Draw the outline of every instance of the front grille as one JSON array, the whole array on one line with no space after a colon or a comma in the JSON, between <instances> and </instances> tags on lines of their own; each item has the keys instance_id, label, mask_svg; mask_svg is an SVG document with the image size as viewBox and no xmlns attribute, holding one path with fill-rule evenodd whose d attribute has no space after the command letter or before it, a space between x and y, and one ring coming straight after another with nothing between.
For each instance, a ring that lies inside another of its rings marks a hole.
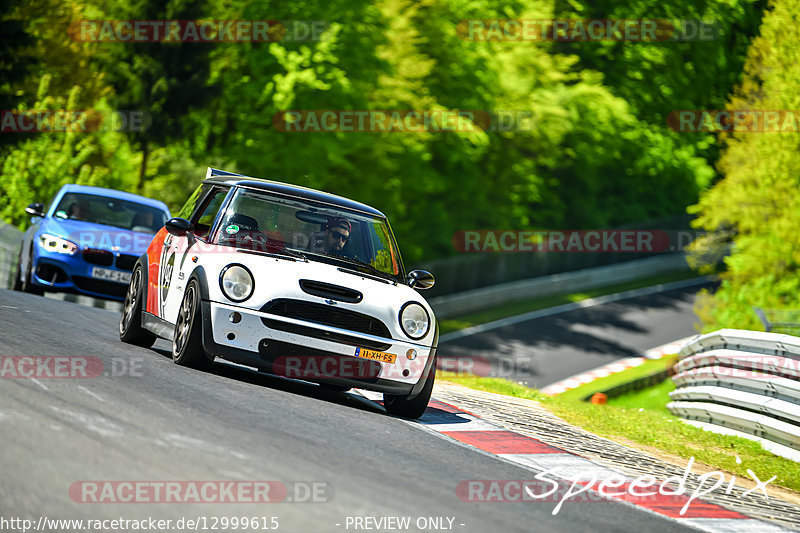
<instances>
[{"instance_id":1,"label":"front grille","mask_svg":"<svg viewBox=\"0 0 800 533\"><path fill-rule=\"evenodd\" d=\"M113 262L114 258L113 254L109 251L89 248L85 248L82 252L85 261L88 263L101 266L111 266Z\"/></svg>"},{"instance_id":2,"label":"front grille","mask_svg":"<svg viewBox=\"0 0 800 533\"><path fill-rule=\"evenodd\" d=\"M73 281L76 286L77 287L82 290L114 297L124 298L128 288L127 284L119 283L80 276L73 276Z\"/></svg>"},{"instance_id":3,"label":"front grille","mask_svg":"<svg viewBox=\"0 0 800 533\"><path fill-rule=\"evenodd\" d=\"M367 348L380 351L388 350L392 345L388 343L384 343L337 333L321 330L311 327L288 323L272 319L262 318L262 322L268 327L273 329L334 342Z\"/></svg>"},{"instance_id":4,"label":"front grille","mask_svg":"<svg viewBox=\"0 0 800 533\"><path fill-rule=\"evenodd\" d=\"M319 297L352 303L359 303L363 298L362 293L358 291L344 287L312 280L302 279L298 282L302 290L307 293Z\"/></svg>"},{"instance_id":5,"label":"front grille","mask_svg":"<svg viewBox=\"0 0 800 533\"><path fill-rule=\"evenodd\" d=\"M116 261L116 266L121 270L132 271L138 258L137 256L126 254L118 254Z\"/></svg>"},{"instance_id":6,"label":"front grille","mask_svg":"<svg viewBox=\"0 0 800 533\"><path fill-rule=\"evenodd\" d=\"M379 320L364 314L323 304L290 299L275 299L263 306L260 311L276 315L320 324L385 338L391 338L388 328ZM262 318L262 322L269 327L268 319Z\"/></svg>"}]
</instances>

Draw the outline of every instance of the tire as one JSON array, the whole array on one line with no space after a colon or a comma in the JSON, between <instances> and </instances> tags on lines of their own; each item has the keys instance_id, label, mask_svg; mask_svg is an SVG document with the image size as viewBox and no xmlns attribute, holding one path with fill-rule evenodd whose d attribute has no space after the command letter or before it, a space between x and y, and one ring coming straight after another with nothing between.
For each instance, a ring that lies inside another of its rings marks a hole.
<instances>
[{"instance_id":1,"label":"tire","mask_svg":"<svg viewBox=\"0 0 800 533\"><path fill-rule=\"evenodd\" d=\"M132 274L121 313L119 327L119 336L121 341L127 343L147 348L151 347L155 343L157 336L151 332L144 329L141 324L141 320L143 289L143 278L142 274L143 270L141 265L137 265Z\"/></svg>"},{"instance_id":2,"label":"tire","mask_svg":"<svg viewBox=\"0 0 800 533\"><path fill-rule=\"evenodd\" d=\"M18 291L22 291L22 281L23 277L22 266L22 254L21 251L18 258L18 262L13 285L11 290Z\"/></svg>"},{"instance_id":3,"label":"tire","mask_svg":"<svg viewBox=\"0 0 800 533\"><path fill-rule=\"evenodd\" d=\"M193 279L187 285L177 318L173 338L173 361L179 365L202 370L210 369L212 361L204 351L202 343L202 317L200 307L200 294L197 281Z\"/></svg>"},{"instance_id":4,"label":"tire","mask_svg":"<svg viewBox=\"0 0 800 533\"><path fill-rule=\"evenodd\" d=\"M33 256L29 257L27 268L25 270L24 276L21 276L19 280L20 288L23 292L40 296L44 295L44 289L33 284L32 279L32 270ZM18 270L21 274L22 268L22 262L20 256L20 264Z\"/></svg>"},{"instance_id":5,"label":"tire","mask_svg":"<svg viewBox=\"0 0 800 533\"><path fill-rule=\"evenodd\" d=\"M436 369L436 361L434 360L431 365L430 372L422 389L418 395L412 399L408 399L408 396L402 395L398 395L384 394L384 406L387 412L392 415L412 419L419 419L424 413L430 400L435 379Z\"/></svg>"}]
</instances>

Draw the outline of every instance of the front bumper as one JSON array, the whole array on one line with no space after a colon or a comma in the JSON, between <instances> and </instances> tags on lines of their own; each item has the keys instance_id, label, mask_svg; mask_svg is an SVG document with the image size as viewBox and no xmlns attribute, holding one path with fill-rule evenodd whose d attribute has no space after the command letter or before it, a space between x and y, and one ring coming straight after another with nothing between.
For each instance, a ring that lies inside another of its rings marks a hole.
<instances>
[{"instance_id":1,"label":"front bumper","mask_svg":"<svg viewBox=\"0 0 800 533\"><path fill-rule=\"evenodd\" d=\"M117 268L115 263L109 266L101 266L87 263L80 253L73 256L69 256L55 252L48 252L40 248L33 259L32 272L32 280L34 284L48 291L76 293L94 297L120 301L124 299L128 284L95 278L92 274L93 268L98 267L110 270L130 273L128 270Z\"/></svg>"},{"instance_id":2,"label":"front bumper","mask_svg":"<svg viewBox=\"0 0 800 533\"><path fill-rule=\"evenodd\" d=\"M306 321L279 316L229 304L203 301L204 345L207 352L235 362L259 368L275 374L291 378L363 388L387 393L412 395L419 391L434 359L436 348L405 341L381 338ZM356 347L373 346L377 344L388 346L380 351L396 355L395 363L380 362L356 356ZM262 317L289 325L316 330L314 337L267 327L262 321ZM326 335L349 338L347 343L317 338ZM234 324L229 318L234 311L242 317Z\"/></svg>"}]
</instances>

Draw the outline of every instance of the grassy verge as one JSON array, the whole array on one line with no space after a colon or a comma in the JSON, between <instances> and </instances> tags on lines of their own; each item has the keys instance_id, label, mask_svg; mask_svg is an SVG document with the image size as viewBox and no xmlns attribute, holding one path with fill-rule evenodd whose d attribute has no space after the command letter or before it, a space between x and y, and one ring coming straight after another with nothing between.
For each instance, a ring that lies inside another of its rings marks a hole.
<instances>
[{"instance_id":1,"label":"grassy verge","mask_svg":"<svg viewBox=\"0 0 800 533\"><path fill-rule=\"evenodd\" d=\"M440 335L472 326L537 310L587 299L655 285L697 277L697 273L693 271L683 271L655 276L631 282L624 283L587 291L562 295L556 295L506 304L502 306L453 318L438 320Z\"/></svg>"},{"instance_id":2,"label":"grassy verge","mask_svg":"<svg viewBox=\"0 0 800 533\"><path fill-rule=\"evenodd\" d=\"M566 391L559 395L560 399L579 401L594 393L610 389L614 387L648 375L654 374L664 370L673 364L676 360L672 357L663 357L663 358L646 361L640 365L605 377Z\"/></svg>"},{"instance_id":3,"label":"grassy verge","mask_svg":"<svg viewBox=\"0 0 800 533\"><path fill-rule=\"evenodd\" d=\"M673 387L670 380L651 388L623 395L604 405L595 405L579 400L588 394L586 387L578 394L548 397L535 390L502 379L467 376L443 372L441 379L476 389L538 401L547 409L569 423L624 444L653 448L667 455L677 456L686 460L694 456L696 461L734 474L740 478L751 480L746 469L751 469L762 481L777 474L778 478L769 484L800 492L800 469L795 462L776 456L762 449L758 443L742 438L719 435L685 424L666 410L665 405L669 400L668 393ZM642 367L636 367L614 375L615 380L631 380L641 375ZM738 456L742 463L736 462Z\"/></svg>"}]
</instances>

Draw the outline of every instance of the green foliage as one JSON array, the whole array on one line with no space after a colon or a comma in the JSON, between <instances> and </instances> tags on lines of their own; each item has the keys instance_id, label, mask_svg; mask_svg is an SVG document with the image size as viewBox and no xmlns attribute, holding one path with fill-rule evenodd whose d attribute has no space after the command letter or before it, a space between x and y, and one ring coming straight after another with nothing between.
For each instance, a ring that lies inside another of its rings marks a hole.
<instances>
[{"instance_id":1,"label":"green foliage","mask_svg":"<svg viewBox=\"0 0 800 533\"><path fill-rule=\"evenodd\" d=\"M102 129L92 132L76 131L40 133L11 147L5 154L2 165L2 179L0 183L0 196L7 199L0 208L0 217L23 230L28 218L24 211L25 206L34 202L47 203L63 184L76 183L122 189L129 189L133 184L134 168L132 164L135 158L122 133ZM49 75L41 79L37 100L30 108L38 111L72 109L82 109L81 89L77 86L72 88L67 98L48 96ZM94 103L92 108L102 113L112 111L103 100Z\"/></svg>"},{"instance_id":2,"label":"green foliage","mask_svg":"<svg viewBox=\"0 0 800 533\"><path fill-rule=\"evenodd\" d=\"M5 218L20 224L19 207L35 195L7 173L30 171L26 156L42 154L47 166L36 169L38 193L79 178L159 197L176 210L201 179L209 165L325 190L373 205L388 214L407 263L454 254L451 239L455 231L469 229L596 228L679 214L715 176L708 158L712 137L677 134L655 120L670 95L641 89L643 80L653 72L659 91L684 90L699 105L709 102L709 93L720 101L737 71L747 33L736 34L730 60L721 61L719 45L708 51L697 44L663 46L591 43L572 48L547 42L485 42L465 40L457 31L457 21L470 18L550 18L570 12L555 0L517 0L500 7L487 0L394 0L309 2L304 0L284 5L276 2L171 0L165 4L144 0L135 3L35 0L8 11L28 21L40 70L16 85L31 109L39 76L48 74L54 95L66 94L75 86L83 87L83 105L148 111L154 124L143 134L48 135L27 139L6 151L5 189L15 200L1 212ZM64 38L70 23L83 19L203 18L222 20L302 19L328 22L320 40L209 44L84 42ZM382 133L356 132L316 133L284 132L272 125L276 114L289 110L444 110L529 112L531 119L522 130ZM705 10L689 9L690 14L721 16L730 27L757 11L758 2L738 8L712 4ZM679 71L692 56L695 71L703 60L715 62L696 87L691 86L696 74ZM569 8L582 15L598 15L598 9L574 1ZM62 152L74 153L67 164L50 163L49 159ZM684 0L673 0L675 13L687 7Z\"/></svg>"},{"instance_id":3,"label":"green foliage","mask_svg":"<svg viewBox=\"0 0 800 533\"><path fill-rule=\"evenodd\" d=\"M725 259L726 271L721 274L723 283L715 295L707 295L698 305L707 330L728 327L763 329L751 307L770 309L800 309L800 200L797 193L800 183L800 140L796 132L753 133L735 133L725 139L727 145L718 166L725 177L704 195L692 211L698 213L697 225L711 232L709 237L695 243L695 249L700 255L716 247L727 237L732 241L731 255ZM765 15L760 34L752 43L746 62L744 79L731 98L727 109L794 110L800 108L800 64L797 60L797 41L785 31L797 23L798 2L794 0L775 0Z\"/></svg>"}]
</instances>

